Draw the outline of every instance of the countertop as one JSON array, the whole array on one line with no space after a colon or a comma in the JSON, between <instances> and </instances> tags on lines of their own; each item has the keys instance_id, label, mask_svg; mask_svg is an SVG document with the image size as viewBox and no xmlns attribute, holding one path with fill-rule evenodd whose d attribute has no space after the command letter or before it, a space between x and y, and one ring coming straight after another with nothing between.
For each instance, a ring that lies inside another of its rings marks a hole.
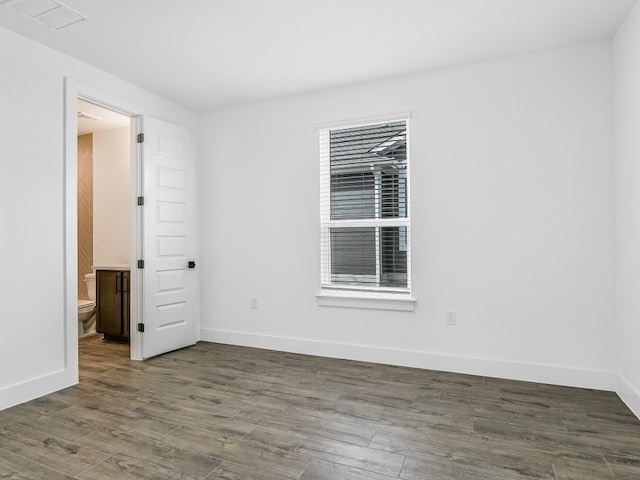
<instances>
[{"instance_id":1,"label":"countertop","mask_svg":"<svg viewBox=\"0 0 640 480\"><path fill-rule=\"evenodd\" d=\"M109 265L94 265L93 268L95 271L100 270L108 270L115 271L130 270L130 264L111 264Z\"/></svg>"}]
</instances>

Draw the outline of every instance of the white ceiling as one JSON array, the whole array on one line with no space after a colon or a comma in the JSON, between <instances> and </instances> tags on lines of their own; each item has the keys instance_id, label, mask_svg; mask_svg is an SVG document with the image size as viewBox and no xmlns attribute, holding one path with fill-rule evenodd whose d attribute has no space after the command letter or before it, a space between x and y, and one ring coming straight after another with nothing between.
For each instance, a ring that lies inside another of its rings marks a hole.
<instances>
[{"instance_id":1,"label":"white ceiling","mask_svg":"<svg viewBox=\"0 0 640 480\"><path fill-rule=\"evenodd\" d=\"M0 25L198 111L341 86L572 44L611 38L636 0L127 0L63 0L65 4L88 17L89 21L58 30L48 28L0 4Z\"/></svg>"},{"instance_id":2,"label":"white ceiling","mask_svg":"<svg viewBox=\"0 0 640 480\"><path fill-rule=\"evenodd\" d=\"M78 135L129 127L131 119L127 116L82 100L78 100Z\"/></svg>"}]
</instances>

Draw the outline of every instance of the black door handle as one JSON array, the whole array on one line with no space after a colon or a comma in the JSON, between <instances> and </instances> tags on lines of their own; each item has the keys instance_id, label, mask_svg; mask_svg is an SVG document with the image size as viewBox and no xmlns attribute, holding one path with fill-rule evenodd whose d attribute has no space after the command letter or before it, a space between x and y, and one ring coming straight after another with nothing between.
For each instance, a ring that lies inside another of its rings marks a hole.
<instances>
[{"instance_id":1,"label":"black door handle","mask_svg":"<svg viewBox=\"0 0 640 480\"><path fill-rule=\"evenodd\" d=\"M189 261L188 264L188 268L191 269L195 268L196 264L195 261Z\"/></svg>"}]
</instances>

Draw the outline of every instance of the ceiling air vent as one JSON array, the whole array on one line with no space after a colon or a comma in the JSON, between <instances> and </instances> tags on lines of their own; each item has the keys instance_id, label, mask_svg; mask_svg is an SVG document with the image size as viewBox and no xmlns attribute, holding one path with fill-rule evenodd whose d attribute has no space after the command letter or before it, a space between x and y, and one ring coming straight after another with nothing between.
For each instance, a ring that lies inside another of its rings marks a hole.
<instances>
[{"instance_id":1,"label":"ceiling air vent","mask_svg":"<svg viewBox=\"0 0 640 480\"><path fill-rule=\"evenodd\" d=\"M88 18L78 12L55 0L0 0L0 4L27 16L32 19L52 29L59 30L69 26L88 21Z\"/></svg>"}]
</instances>

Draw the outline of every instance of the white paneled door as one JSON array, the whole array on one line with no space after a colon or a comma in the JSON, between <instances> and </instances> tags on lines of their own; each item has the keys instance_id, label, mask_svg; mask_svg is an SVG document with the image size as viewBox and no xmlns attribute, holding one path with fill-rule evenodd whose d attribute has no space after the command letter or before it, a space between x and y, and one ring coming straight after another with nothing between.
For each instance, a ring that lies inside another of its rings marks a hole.
<instances>
[{"instance_id":1,"label":"white paneled door","mask_svg":"<svg viewBox=\"0 0 640 480\"><path fill-rule=\"evenodd\" d=\"M144 204L142 212L142 253L144 264L141 270L143 291L142 316L145 331L141 335L142 357L147 358L195 344L197 340L197 297L195 199L195 150L193 133L182 127L144 116L142 123L144 134L142 145L142 178L144 197Z\"/></svg>"}]
</instances>

